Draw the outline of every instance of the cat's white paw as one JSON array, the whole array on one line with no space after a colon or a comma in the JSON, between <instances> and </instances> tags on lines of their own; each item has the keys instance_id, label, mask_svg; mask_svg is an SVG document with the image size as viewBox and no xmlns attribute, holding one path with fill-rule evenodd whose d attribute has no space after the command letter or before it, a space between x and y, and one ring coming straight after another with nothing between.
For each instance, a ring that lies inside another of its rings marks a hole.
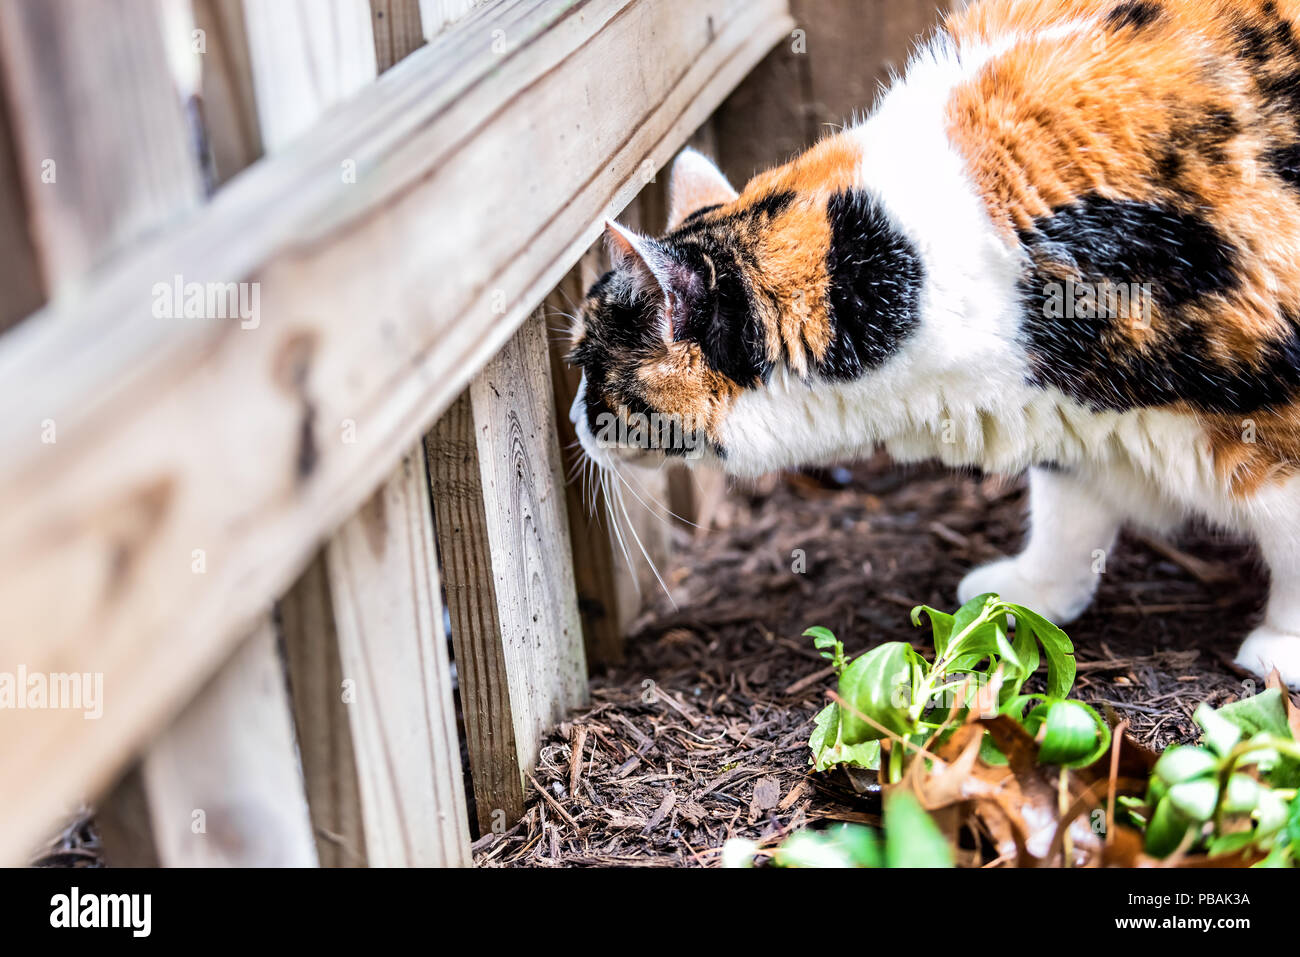
<instances>
[{"instance_id":1,"label":"cat's white paw","mask_svg":"<svg viewBox=\"0 0 1300 957\"><path fill-rule=\"evenodd\" d=\"M1294 689L1300 689L1300 634L1284 632L1265 624L1258 627L1249 634L1241 646L1235 660L1235 664L1266 678L1275 667L1287 685Z\"/></svg>"},{"instance_id":2,"label":"cat's white paw","mask_svg":"<svg viewBox=\"0 0 1300 957\"><path fill-rule=\"evenodd\" d=\"M1068 623L1078 617L1089 605L1095 592L1096 583L1094 578L1084 582L1065 582L1053 583L1032 581L1023 574L1017 558L1006 558L975 568L962 579L958 587L958 601L963 603L983 593L993 592L1008 602L1023 605L1058 624Z\"/></svg>"}]
</instances>

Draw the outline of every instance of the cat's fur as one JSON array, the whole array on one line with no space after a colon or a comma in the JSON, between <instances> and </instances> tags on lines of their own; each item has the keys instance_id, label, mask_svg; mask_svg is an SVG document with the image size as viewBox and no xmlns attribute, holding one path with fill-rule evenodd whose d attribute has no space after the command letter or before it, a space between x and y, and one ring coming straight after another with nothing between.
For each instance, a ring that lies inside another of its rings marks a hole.
<instances>
[{"instance_id":1,"label":"cat's fur","mask_svg":"<svg viewBox=\"0 0 1300 957\"><path fill-rule=\"evenodd\" d=\"M673 165L668 235L651 240L610 224L615 266L590 292L575 330L573 359L586 373L573 414L588 453L608 467L620 456L595 438L600 414L666 413L690 417L714 460L735 475L860 458L881 444L902 461L929 458L995 472L1031 471L1031 531L1021 555L971 571L958 590L962 599L990 590L1066 622L1088 606L1121 523L1168 528L1193 515L1254 538L1268 563L1273 581L1265 616L1241 647L1237 662L1261 675L1276 666L1289 684L1300 687L1300 0L985 0L956 15L920 50L868 118L735 191L707 159L688 151ZM1143 308L1113 302L1103 315L1050 302L1066 281L1141 284Z\"/></svg>"}]
</instances>

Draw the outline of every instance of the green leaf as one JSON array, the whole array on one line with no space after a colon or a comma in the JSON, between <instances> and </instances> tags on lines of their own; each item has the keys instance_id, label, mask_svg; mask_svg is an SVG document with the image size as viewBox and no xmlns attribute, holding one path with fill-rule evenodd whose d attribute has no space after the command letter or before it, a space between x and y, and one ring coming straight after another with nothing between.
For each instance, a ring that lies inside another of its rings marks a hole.
<instances>
[{"instance_id":1,"label":"green leaf","mask_svg":"<svg viewBox=\"0 0 1300 957\"><path fill-rule=\"evenodd\" d=\"M1272 834L1279 831L1289 824L1290 810L1287 800L1275 791L1267 789L1261 789L1256 811L1257 831L1261 836Z\"/></svg>"},{"instance_id":2,"label":"green leaf","mask_svg":"<svg viewBox=\"0 0 1300 957\"><path fill-rule=\"evenodd\" d=\"M812 637L816 648L820 649L833 648L837 641L833 633L828 629L822 626L811 626L802 633L804 637Z\"/></svg>"},{"instance_id":3,"label":"green leaf","mask_svg":"<svg viewBox=\"0 0 1300 957\"><path fill-rule=\"evenodd\" d=\"M989 734L986 731L981 740L980 749L980 758L987 764L994 766L1005 766L1009 763L1007 757L999 750Z\"/></svg>"},{"instance_id":4,"label":"green leaf","mask_svg":"<svg viewBox=\"0 0 1300 957\"><path fill-rule=\"evenodd\" d=\"M999 709L1000 713L1008 715L1023 725L1027 719L1024 713L1025 707L1032 702L1049 703L1046 695L1038 693L1016 695L1007 699L1002 702ZM1030 733L1035 733L1038 726L1036 723Z\"/></svg>"},{"instance_id":5,"label":"green leaf","mask_svg":"<svg viewBox=\"0 0 1300 957\"><path fill-rule=\"evenodd\" d=\"M993 665L1000 659L1006 661L1011 669L1020 672L1023 667L1004 631L997 621L989 621L974 626L963 635L953 640L948 649L949 663L946 670L951 673L975 672L979 664L987 658Z\"/></svg>"},{"instance_id":6,"label":"green leaf","mask_svg":"<svg viewBox=\"0 0 1300 957\"><path fill-rule=\"evenodd\" d=\"M1193 719L1203 729L1202 742L1218 756L1224 757L1233 749L1242 737L1242 727L1221 715L1205 703L1201 703L1194 712Z\"/></svg>"},{"instance_id":7,"label":"green leaf","mask_svg":"<svg viewBox=\"0 0 1300 957\"><path fill-rule=\"evenodd\" d=\"M1216 857L1235 853L1251 845L1255 840L1255 833L1251 830L1232 832L1216 836L1209 843L1207 851L1209 857Z\"/></svg>"},{"instance_id":8,"label":"green leaf","mask_svg":"<svg viewBox=\"0 0 1300 957\"><path fill-rule=\"evenodd\" d=\"M1037 670L1040 664L1039 645L1032 627L1032 623L1028 620L1017 619L1013 646L1022 665L1022 675L1018 675L1015 680L1009 681L1004 691L1010 696L1018 695L1025 680Z\"/></svg>"},{"instance_id":9,"label":"green leaf","mask_svg":"<svg viewBox=\"0 0 1300 957\"><path fill-rule=\"evenodd\" d=\"M821 710L814 719L814 729L809 740L809 746L813 754L814 770L823 771L838 762L827 757L833 749L839 737L839 705L833 702Z\"/></svg>"},{"instance_id":10,"label":"green leaf","mask_svg":"<svg viewBox=\"0 0 1300 957\"><path fill-rule=\"evenodd\" d=\"M1045 729L1039 748L1038 761L1042 763L1079 767L1090 765L1103 755L1110 746L1111 736L1108 726L1096 711L1082 702L1071 700L1056 700L1046 706Z\"/></svg>"},{"instance_id":11,"label":"green leaf","mask_svg":"<svg viewBox=\"0 0 1300 957\"><path fill-rule=\"evenodd\" d=\"M932 631L932 642L934 646L936 656L943 656L953 630L954 616L940 611L927 605L918 605L911 610L911 621L914 626L920 626L920 613L924 611L930 620Z\"/></svg>"},{"instance_id":12,"label":"green leaf","mask_svg":"<svg viewBox=\"0 0 1300 957\"><path fill-rule=\"evenodd\" d=\"M915 731L909 713L918 680L917 656L911 646L902 642L887 642L858 657L846 668L839 681L839 693L844 702L895 734L904 736ZM886 733L845 708L841 716L841 738L845 743L854 744L886 737Z\"/></svg>"},{"instance_id":13,"label":"green leaf","mask_svg":"<svg viewBox=\"0 0 1300 957\"><path fill-rule=\"evenodd\" d=\"M868 741L857 744L845 744L840 739L840 720L842 712L838 704L832 702L820 711L814 720L814 729L809 740L814 770L823 771L840 764L856 766L869 770L879 770L881 750L879 741Z\"/></svg>"},{"instance_id":14,"label":"green leaf","mask_svg":"<svg viewBox=\"0 0 1300 957\"><path fill-rule=\"evenodd\" d=\"M1238 700L1219 708L1216 713L1220 717L1238 726L1249 736L1264 732L1286 739L1292 738L1287 716L1286 706L1279 689L1273 688L1256 695Z\"/></svg>"},{"instance_id":15,"label":"green leaf","mask_svg":"<svg viewBox=\"0 0 1300 957\"><path fill-rule=\"evenodd\" d=\"M1153 773L1167 784L1172 785L1215 774L1218 768L1218 761L1214 754L1206 749L1196 746L1175 746L1167 749L1156 762Z\"/></svg>"},{"instance_id":16,"label":"green leaf","mask_svg":"<svg viewBox=\"0 0 1300 957\"><path fill-rule=\"evenodd\" d=\"M1287 718L1286 703L1279 688L1273 688L1248 698L1233 702L1218 709L1217 715L1239 726L1251 740L1264 734L1285 740L1294 740ZM1300 787L1300 759L1273 750L1248 754L1241 762L1256 764L1272 786L1288 788Z\"/></svg>"},{"instance_id":17,"label":"green leaf","mask_svg":"<svg viewBox=\"0 0 1300 957\"><path fill-rule=\"evenodd\" d=\"M1218 802L1219 790L1217 780L1210 778L1200 778L1171 785L1167 799L1183 816L1195 822L1206 822L1213 816Z\"/></svg>"},{"instance_id":18,"label":"green leaf","mask_svg":"<svg viewBox=\"0 0 1300 957\"><path fill-rule=\"evenodd\" d=\"M986 593L974 597L962 605L953 616L953 635L958 635L982 616L989 599L997 599L996 595L992 593Z\"/></svg>"},{"instance_id":19,"label":"green leaf","mask_svg":"<svg viewBox=\"0 0 1300 957\"><path fill-rule=\"evenodd\" d=\"M911 793L895 787L886 796L884 811L885 851L886 866L890 868L946 868L954 866L950 845L931 818Z\"/></svg>"},{"instance_id":20,"label":"green leaf","mask_svg":"<svg viewBox=\"0 0 1300 957\"><path fill-rule=\"evenodd\" d=\"M1041 646L1048 662L1047 695L1054 698L1065 698L1072 687L1076 676L1077 669L1072 642L1061 629L1047 619L1027 607L1019 605L1007 605L1016 618L1018 632L1022 625L1027 623Z\"/></svg>"},{"instance_id":21,"label":"green leaf","mask_svg":"<svg viewBox=\"0 0 1300 957\"><path fill-rule=\"evenodd\" d=\"M844 850L855 867L864 868L875 868L883 866L883 851L880 841L874 829L861 825L844 823L827 829L824 833L833 841Z\"/></svg>"},{"instance_id":22,"label":"green leaf","mask_svg":"<svg viewBox=\"0 0 1300 957\"><path fill-rule=\"evenodd\" d=\"M1285 868L1290 866L1288 859L1288 849L1286 845L1282 844L1276 844L1265 859L1252 866L1262 868Z\"/></svg>"},{"instance_id":23,"label":"green leaf","mask_svg":"<svg viewBox=\"0 0 1300 957\"><path fill-rule=\"evenodd\" d=\"M1226 791L1223 797L1222 806L1224 811L1229 814L1248 813L1255 809L1259 801L1261 789L1257 781L1246 774L1234 773L1229 778Z\"/></svg>"},{"instance_id":24,"label":"green leaf","mask_svg":"<svg viewBox=\"0 0 1300 957\"><path fill-rule=\"evenodd\" d=\"M1148 853L1159 858L1166 857L1179 847L1191 823L1173 805L1168 794L1158 802L1146 831L1145 846Z\"/></svg>"}]
</instances>

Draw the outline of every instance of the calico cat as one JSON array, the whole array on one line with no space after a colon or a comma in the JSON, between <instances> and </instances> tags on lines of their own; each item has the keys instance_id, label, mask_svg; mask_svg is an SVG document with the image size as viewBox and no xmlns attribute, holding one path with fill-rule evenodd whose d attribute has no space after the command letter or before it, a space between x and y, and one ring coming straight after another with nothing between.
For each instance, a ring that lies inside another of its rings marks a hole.
<instances>
[{"instance_id":1,"label":"calico cat","mask_svg":"<svg viewBox=\"0 0 1300 957\"><path fill-rule=\"evenodd\" d=\"M1271 591L1262 621L1241 644L1237 664L1263 676L1276 667L1291 686L1300 686L1300 0L984 0L954 15L918 52L869 117L735 191L710 160L687 150L672 165L668 234L652 239L608 223L614 268L591 288L575 327L571 360L585 372L572 414L585 449L603 468L650 453L601 441L605 424L653 414L679 419L709 460L737 476L864 457L881 445L901 461L928 458L998 473L1030 472L1031 531L1020 555L972 570L959 585L959 600L992 591L1066 623L1086 609L1122 523L1166 530L1192 516L1254 538L1271 570Z\"/></svg>"}]
</instances>

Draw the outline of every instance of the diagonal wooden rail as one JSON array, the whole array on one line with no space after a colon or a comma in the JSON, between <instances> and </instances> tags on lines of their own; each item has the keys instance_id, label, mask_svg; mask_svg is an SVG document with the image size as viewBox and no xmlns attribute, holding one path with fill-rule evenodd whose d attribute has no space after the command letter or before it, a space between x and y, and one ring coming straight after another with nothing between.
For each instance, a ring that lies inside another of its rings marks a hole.
<instances>
[{"instance_id":1,"label":"diagonal wooden rail","mask_svg":"<svg viewBox=\"0 0 1300 957\"><path fill-rule=\"evenodd\" d=\"M236 177L214 200L78 282L61 286L55 301L0 340L0 671L102 673L104 717L86 722L79 711L13 710L0 723L0 775L25 785L11 793L0 834L0 861L16 861L47 823L80 797L103 786L148 732L175 711L306 563L321 540L360 505L597 236L603 216L616 214L791 25L784 0L505 0L482 8L368 86L280 154ZM243 284L250 315L223 320L185 318L184 303L167 301L176 284ZM656 52L621 71L628 50L649 42ZM208 556L203 576L191 570L196 548Z\"/></svg>"}]
</instances>

